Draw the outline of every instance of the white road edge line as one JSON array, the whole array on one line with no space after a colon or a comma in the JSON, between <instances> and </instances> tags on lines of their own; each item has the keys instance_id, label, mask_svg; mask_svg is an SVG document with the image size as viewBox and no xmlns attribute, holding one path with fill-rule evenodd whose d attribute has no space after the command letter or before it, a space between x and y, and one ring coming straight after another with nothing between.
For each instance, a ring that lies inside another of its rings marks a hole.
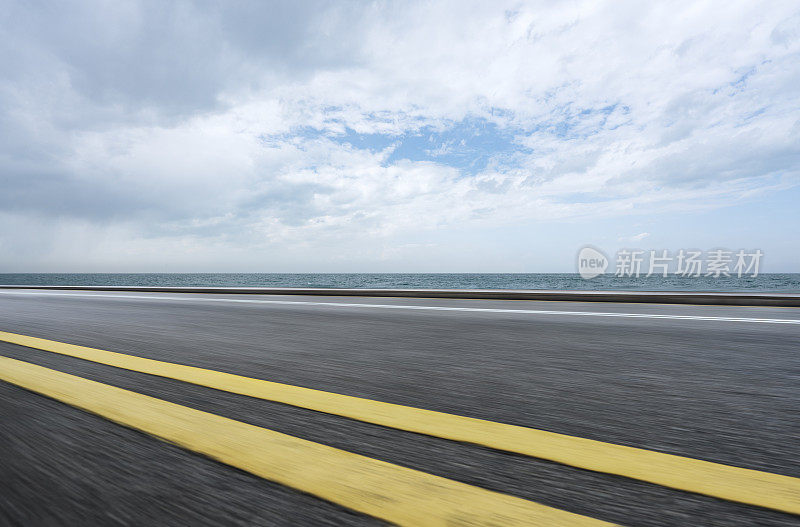
<instances>
[{"instance_id":1,"label":"white road edge line","mask_svg":"<svg viewBox=\"0 0 800 527\"><path fill-rule=\"evenodd\" d=\"M800 325L800 319L782 319L680 315L578 311L532 310L443 306L426 306L329 302L220 298L147 295L133 295L78 293L62 293L22 291L0 291L3 295L56 296L160 300L241 303L291 305L313 305L337 307L419 310L498 313L579 316L631 318L734 322Z\"/></svg>"}]
</instances>

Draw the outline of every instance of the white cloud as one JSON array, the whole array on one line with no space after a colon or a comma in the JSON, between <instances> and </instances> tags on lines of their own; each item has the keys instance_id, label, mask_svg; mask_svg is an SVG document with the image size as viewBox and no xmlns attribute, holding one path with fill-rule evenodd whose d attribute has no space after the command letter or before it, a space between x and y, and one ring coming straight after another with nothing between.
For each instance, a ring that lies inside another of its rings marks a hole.
<instances>
[{"instance_id":1,"label":"white cloud","mask_svg":"<svg viewBox=\"0 0 800 527\"><path fill-rule=\"evenodd\" d=\"M623 242L638 242L643 240L649 237L651 233L644 232L631 236L625 237L625 236L618 238L618 241Z\"/></svg>"},{"instance_id":2,"label":"white cloud","mask_svg":"<svg viewBox=\"0 0 800 527\"><path fill-rule=\"evenodd\" d=\"M5 74L0 83L0 171L5 191L0 207L7 226L1 240L5 247L29 247L27 262L59 261L75 251L61 242L65 236L83 239L82 250L113 266L97 253L154 255L181 267L189 253L216 266L221 250L255 262L281 251L335 261L343 247L367 261L425 251L433 245L405 240L415 233L553 220L578 221L635 214L665 214L724 207L794 187L800 183L800 16L793 2L684 3L588 2L572 3L374 3L362 6L322 4L251 6L238 13L204 9L190 1L166 8L158 4L130 2L121 12L90 8L52 15L18 3L0 22ZM447 163L458 140L425 146L426 159L392 158L403 136L420 130L451 131L467 118L486 120L514 137L516 152L501 152L475 175ZM346 132L385 135L390 141L372 149L340 140ZM39 244L27 241L35 231ZM387 250L395 241L403 250Z\"/></svg>"}]
</instances>

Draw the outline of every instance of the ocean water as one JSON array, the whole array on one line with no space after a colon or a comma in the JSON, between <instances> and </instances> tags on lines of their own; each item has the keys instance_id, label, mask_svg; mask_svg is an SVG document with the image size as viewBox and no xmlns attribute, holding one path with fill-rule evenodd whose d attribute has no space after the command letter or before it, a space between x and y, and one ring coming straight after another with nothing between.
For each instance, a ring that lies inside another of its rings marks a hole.
<instances>
[{"instance_id":1,"label":"ocean water","mask_svg":"<svg viewBox=\"0 0 800 527\"><path fill-rule=\"evenodd\" d=\"M321 273L317 274L229 273L56 273L16 273L12 274L0 274L0 284L29 285L90 285L195 287L200 286L233 287L302 287L342 288L475 289L528 289L575 290L683 291L734 291L800 293L800 273L762 274L756 277L729 278L660 276L646 277L617 277L605 274L587 281L576 274L566 273L493 274L489 273L420 273L406 274L384 273Z\"/></svg>"}]
</instances>

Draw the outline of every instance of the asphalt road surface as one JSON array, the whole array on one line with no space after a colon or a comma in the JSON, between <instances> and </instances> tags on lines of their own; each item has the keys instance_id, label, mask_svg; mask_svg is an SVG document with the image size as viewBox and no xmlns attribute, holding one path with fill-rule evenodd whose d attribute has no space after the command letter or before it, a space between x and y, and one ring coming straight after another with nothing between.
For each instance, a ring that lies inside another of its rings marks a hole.
<instances>
[{"instance_id":1,"label":"asphalt road surface","mask_svg":"<svg viewBox=\"0 0 800 527\"><path fill-rule=\"evenodd\" d=\"M259 297L226 295L0 291L0 330L333 392L529 427L800 478L800 325L773 322L800 319L799 308L618 304L394 298ZM241 471L37 394L0 381L0 525L365 525L383 522ZM715 525L723 526L800 525L800 517L518 455L392 429L0 342L0 354L389 462L606 521L632 526Z\"/></svg>"}]
</instances>

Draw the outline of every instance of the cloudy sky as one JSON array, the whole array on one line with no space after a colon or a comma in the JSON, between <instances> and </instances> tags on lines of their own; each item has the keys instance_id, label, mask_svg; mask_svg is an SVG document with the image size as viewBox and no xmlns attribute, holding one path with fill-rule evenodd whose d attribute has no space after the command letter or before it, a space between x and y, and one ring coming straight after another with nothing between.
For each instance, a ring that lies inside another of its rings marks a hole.
<instances>
[{"instance_id":1,"label":"cloudy sky","mask_svg":"<svg viewBox=\"0 0 800 527\"><path fill-rule=\"evenodd\" d=\"M576 251L587 242L611 252L621 247L763 249L765 271L800 271L800 3L781 1L394 2L17 2L0 0L0 271L464 272L573 272Z\"/></svg>"}]
</instances>

